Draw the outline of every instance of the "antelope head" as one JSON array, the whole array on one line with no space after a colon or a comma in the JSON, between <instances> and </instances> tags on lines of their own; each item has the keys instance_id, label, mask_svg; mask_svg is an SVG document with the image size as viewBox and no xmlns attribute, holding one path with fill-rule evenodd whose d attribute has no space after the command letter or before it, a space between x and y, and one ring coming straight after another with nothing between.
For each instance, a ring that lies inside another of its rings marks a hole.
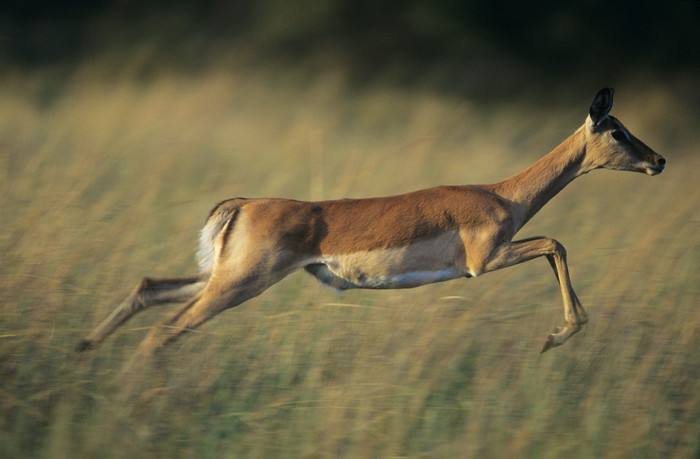
<instances>
[{"instance_id":1,"label":"antelope head","mask_svg":"<svg viewBox=\"0 0 700 459\"><path fill-rule=\"evenodd\" d=\"M659 174L664 170L666 160L633 135L629 131L617 118L608 115L613 104L613 88L603 88L596 96L591 106L585 125L586 147L586 154L592 163L592 169L597 168L641 172L651 176Z\"/></svg>"}]
</instances>

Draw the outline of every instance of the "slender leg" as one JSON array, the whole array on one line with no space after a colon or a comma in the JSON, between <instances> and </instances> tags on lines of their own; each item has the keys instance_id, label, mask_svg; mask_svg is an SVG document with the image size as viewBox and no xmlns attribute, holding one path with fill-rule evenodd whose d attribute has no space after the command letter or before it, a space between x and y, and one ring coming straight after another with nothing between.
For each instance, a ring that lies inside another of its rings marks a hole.
<instances>
[{"instance_id":1,"label":"slender leg","mask_svg":"<svg viewBox=\"0 0 700 459\"><path fill-rule=\"evenodd\" d=\"M544 352L553 347L561 345L570 337L581 329L582 325L587 322L587 315L572 287L567 265L565 248L557 241L550 238L539 237L504 244L497 249L495 255L486 265L486 272L514 265L542 256L546 256L552 267L561 289L564 306L565 326L556 328L554 332L549 335L542 350Z\"/></svg>"},{"instance_id":2,"label":"slender leg","mask_svg":"<svg viewBox=\"0 0 700 459\"><path fill-rule=\"evenodd\" d=\"M84 351L95 347L119 326L136 313L153 305L169 303L176 303L188 301L197 296L205 287L209 278L209 273L201 273L193 275L182 277L155 279L146 278L142 280L127 298L99 325L83 340L77 346L77 351Z\"/></svg>"},{"instance_id":3,"label":"slender leg","mask_svg":"<svg viewBox=\"0 0 700 459\"><path fill-rule=\"evenodd\" d=\"M213 276L210 282L199 295L162 323L152 328L150 332L137 349L136 354L142 357L152 354L184 333L199 326L223 311L234 307L258 295L296 269L288 266L276 272L249 277L245 280L235 280L236 276L232 276L231 272Z\"/></svg>"}]
</instances>

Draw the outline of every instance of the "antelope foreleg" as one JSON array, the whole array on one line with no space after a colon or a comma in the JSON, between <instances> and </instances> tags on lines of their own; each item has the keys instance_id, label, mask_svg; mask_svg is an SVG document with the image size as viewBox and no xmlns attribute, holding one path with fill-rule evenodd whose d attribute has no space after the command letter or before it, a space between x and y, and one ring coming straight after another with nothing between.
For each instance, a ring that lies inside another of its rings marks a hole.
<instances>
[{"instance_id":1,"label":"antelope foreleg","mask_svg":"<svg viewBox=\"0 0 700 459\"><path fill-rule=\"evenodd\" d=\"M541 352L542 353L553 347L563 344L569 337L578 332L587 321L587 314L581 304L572 287L566 259L566 252L563 246L557 242L555 253L547 256L559 282L564 303L565 317L566 327L558 327L548 337Z\"/></svg>"},{"instance_id":2,"label":"antelope foreleg","mask_svg":"<svg viewBox=\"0 0 700 459\"><path fill-rule=\"evenodd\" d=\"M549 349L563 344L567 339L580 330L587 321L587 315L572 287L566 260L566 252L563 246L557 241L550 238L539 237L518 241L510 242L500 246L485 267L486 272L514 265L542 256L546 256L552 267L561 289L566 323L564 327L558 327L553 333L549 335L541 352L545 352Z\"/></svg>"}]
</instances>

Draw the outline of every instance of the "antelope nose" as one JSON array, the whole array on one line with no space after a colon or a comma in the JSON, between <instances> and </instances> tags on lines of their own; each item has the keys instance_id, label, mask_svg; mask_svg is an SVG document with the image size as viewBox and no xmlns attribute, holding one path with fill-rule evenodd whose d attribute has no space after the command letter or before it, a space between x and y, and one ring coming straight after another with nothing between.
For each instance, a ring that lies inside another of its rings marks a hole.
<instances>
[{"instance_id":1,"label":"antelope nose","mask_svg":"<svg viewBox=\"0 0 700 459\"><path fill-rule=\"evenodd\" d=\"M666 164L666 159L660 156L659 157L657 161L660 166L662 166Z\"/></svg>"}]
</instances>

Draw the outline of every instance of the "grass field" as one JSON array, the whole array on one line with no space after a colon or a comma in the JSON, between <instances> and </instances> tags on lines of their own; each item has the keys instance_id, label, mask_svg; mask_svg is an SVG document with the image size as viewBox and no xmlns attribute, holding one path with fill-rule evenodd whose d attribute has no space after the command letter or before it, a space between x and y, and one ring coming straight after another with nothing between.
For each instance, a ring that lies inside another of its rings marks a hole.
<instances>
[{"instance_id":1,"label":"grass field","mask_svg":"<svg viewBox=\"0 0 700 459\"><path fill-rule=\"evenodd\" d=\"M539 355L547 334L564 320L560 294L547 262L538 260L482 277L398 291L349 291L337 296L303 273L294 274L259 297L221 315L168 348L152 372L119 374L149 327L174 307L156 307L136 316L89 356L75 355L73 346L120 302L142 277L194 273L197 232L213 204L233 196L277 196L318 199L394 194L433 185L493 182L514 174L548 152L582 123L597 87L585 93L560 91L535 104L533 94L512 101L478 102L405 85L399 88L380 82L356 88L340 73L264 68L245 71L213 68L193 76L161 71L145 79L126 67L116 76L99 62L83 65L57 83L46 73L5 73L0 88L0 457L17 457L700 457L700 216L698 110L683 90L698 86L695 80L664 85L619 84L613 114L669 161L667 171L657 177L607 171L594 172L572 183L523 229L519 236L548 235L566 245L575 289L590 315L590 324L564 346ZM124 384L140 387L129 396Z\"/></svg>"}]
</instances>

